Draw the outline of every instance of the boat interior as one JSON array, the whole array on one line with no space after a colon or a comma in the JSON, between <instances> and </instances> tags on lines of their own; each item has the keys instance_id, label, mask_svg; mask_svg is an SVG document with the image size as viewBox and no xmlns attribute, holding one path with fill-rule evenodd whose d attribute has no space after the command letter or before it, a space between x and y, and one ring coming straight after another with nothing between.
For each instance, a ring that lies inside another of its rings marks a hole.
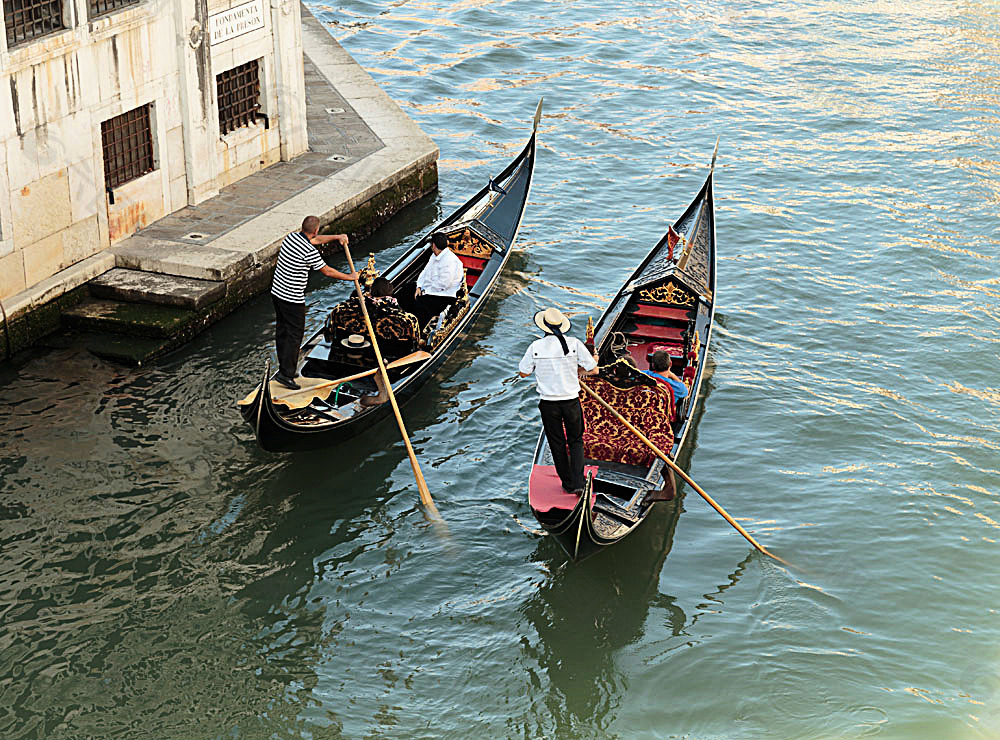
<instances>
[{"instance_id":1,"label":"boat interior","mask_svg":"<svg viewBox=\"0 0 1000 740\"><path fill-rule=\"evenodd\" d=\"M690 401L701 355L700 331L704 331L709 318L709 307L672 272L667 277L635 288L619 302L621 306L599 344L600 375L586 379L588 386L668 455L672 454L676 439L680 439L691 411ZM625 426L590 395L580 395L586 425L584 435L584 454L593 504L595 529L610 539L620 537L640 520L664 483L660 473L665 464ZM578 497L563 491L544 437L531 479L532 505L541 522L556 525L578 503ZM654 352L665 351L671 359L671 370L688 388L687 397L676 402L672 388L644 373L651 368Z\"/></svg>"},{"instance_id":2,"label":"boat interior","mask_svg":"<svg viewBox=\"0 0 1000 740\"><path fill-rule=\"evenodd\" d=\"M498 246L488 235L489 231L475 220L453 224L438 231L447 235L449 247L464 264L464 278L455 302L421 326L412 308L416 281L431 254L428 239L410 255L391 267L384 276L392 288L392 300L371 297L371 286L379 274L372 254L360 275L365 289L367 310L392 384L416 371L459 325L471 306L470 290L475 287ZM366 409L358 403L365 396L377 396L376 360L358 297L355 293L331 308L323 328L302 347L298 383L303 386L301 391L291 391L271 380L271 396L276 409L286 420L305 425L333 424ZM361 345L351 341L351 336L364 338ZM363 378L352 377L368 372Z\"/></svg>"}]
</instances>

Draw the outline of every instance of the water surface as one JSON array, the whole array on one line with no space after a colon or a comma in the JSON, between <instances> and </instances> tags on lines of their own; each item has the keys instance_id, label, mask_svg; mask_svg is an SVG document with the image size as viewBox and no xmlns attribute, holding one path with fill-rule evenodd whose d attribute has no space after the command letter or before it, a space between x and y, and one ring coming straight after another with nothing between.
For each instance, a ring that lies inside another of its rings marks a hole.
<instances>
[{"instance_id":1,"label":"water surface","mask_svg":"<svg viewBox=\"0 0 1000 740\"><path fill-rule=\"evenodd\" d=\"M997 145L1000 7L966 0L639 2L351 1L310 7L441 148L441 191L407 210L365 245L386 265L523 146L536 100L546 96L535 185L510 270L469 340L404 412L432 493L449 526L445 537L422 516L404 451L390 425L328 452L276 456L259 451L232 404L259 374L273 331L269 300L260 297L152 368L122 369L73 351L37 351L0 370L0 736L11 738L142 737L975 738L1000 738L998 414L1000 410ZM689 472L757 538L797 565L792 571L761 558L691 491L606 555L572 567L530 518L525 487L538 421L530 386L509 382L539 307L557 305L581 324L599 311L700 185L718 135L719 310L709 377L688 461ZM347 289L317 280L309 299L312 326Z\"/></svg>"}]
</instances>

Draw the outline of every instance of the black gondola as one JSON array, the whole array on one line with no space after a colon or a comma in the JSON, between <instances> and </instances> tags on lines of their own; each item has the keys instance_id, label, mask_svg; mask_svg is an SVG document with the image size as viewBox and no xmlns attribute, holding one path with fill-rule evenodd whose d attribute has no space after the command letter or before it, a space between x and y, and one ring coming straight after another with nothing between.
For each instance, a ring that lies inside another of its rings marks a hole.
<instances>
[{"instance_id":1,"label":"black gondola","mask_svg":"<svg viewBox=\"0 0 1000 740\"><path fill-rule=\"evenodd\" d=\"M365 299L389 373L394 394L400 402L413 395L447 359L469 331L496 286L511 253L530 189L535 159L537 131L542 103L536 109L531 136L520 154L474 196L425 235L381 275L390 282L400 307ZM273 381L269 362L256 389L237 403L245 420L254 428L259 445L270 452L323 448L362 431L392 415L390 404L364 405L363 398L377 393L375 356L371 347L350 348L343 341L352 335L368 337L357 296L350 297L332 309L324 327L304 343L299 356L301 391L290 391ZM433 233L443 232L466 268L466 279L454 305L422 327L413 314L403 309L417 277L431 255L430 238ZM369 286L376 274L372 257L362 273Z\"/></svg>"},{"instance_id":2,"label":"black gondola","mask_svg":"<svg viewBox=\"0 0 1000 740\"><path fill-rule=\"evenodd\" d=\"M715 310L716 244L713 187L715 153L709 173L697 196L641 263L601 317L591 338L600 360L600 375L586 380L589 386L674 460L685 444L704 375ZM677 489L672 473L634 434L581 390L586 427L584 446L587 485L582 497L563 491L544 434L539 435L529 482L529 501L533 514L545 530L553 534L572 560L582 559L624 538L644 521L664 488ZM673 371L684 380L689 395L675 405L672 391L643 373L657 349L670 353Z\"/></svg>"}]
</instances>

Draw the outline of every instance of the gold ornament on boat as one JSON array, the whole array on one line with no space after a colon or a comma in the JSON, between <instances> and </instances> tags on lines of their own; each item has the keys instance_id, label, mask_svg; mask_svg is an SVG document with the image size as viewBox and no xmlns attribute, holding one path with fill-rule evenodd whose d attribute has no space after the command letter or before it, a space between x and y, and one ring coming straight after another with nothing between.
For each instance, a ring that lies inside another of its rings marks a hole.
<instances>
[{"instance_id":1,"label":"gold ornament on boat","mask_svg":"<svg viewBox=\"0 0 1000 740\"><path fill-rule=\"evenodd\" d=\"M448 247L457 255L461 255L483 259L489 259L493 251L493 247L467 227L466 228L448 235Z\"/></svg>"},{"instance_id":2,"label":"gold ornament on boat","mask_svg":"<svg viewBox=\"0 0 1000 740\"><path fill-rule=\"evenodd\" d=\"M639 292L639 296L640 300L661 304L666 304L678 306L688 306L693 305L695 301L695 297L671 281L652 289L644 289Z\"/></svg>"},{"instance_id":3,"label":"gold ornament on boat","mask_svg":"<svg viewBox=\"0 0 1000 740\"><path fill-rule=\"evenodd\" d=\"M585 339L585 346L593 352L594 347L594 326L592 317L588 315Z\"/></svg>"},{"instance_id":4,"label":"gold ornament on boat","mask_svg":"<svg viewBox=\"0 0 1000 740\"><path fill-rule=\"evenodd\" d=\"M374 253L370 253L365 267L359 272L359 277L366 289L370 290L375 278L379 276L379 272L375 267L375 258Z\"/></svg>"}]
</instances>

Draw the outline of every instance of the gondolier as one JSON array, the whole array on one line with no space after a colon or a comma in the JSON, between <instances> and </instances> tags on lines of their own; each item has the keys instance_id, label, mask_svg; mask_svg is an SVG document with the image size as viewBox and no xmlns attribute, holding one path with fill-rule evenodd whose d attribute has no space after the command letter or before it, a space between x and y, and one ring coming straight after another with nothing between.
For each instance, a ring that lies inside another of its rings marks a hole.
<instances>
[{"instance_id":1,"label":"gondolier","mask_svg":"<svg viewBox=\"0 0 1000 740\"><path fill-rule=\"evenodd\" d=\"M300 231L288 234L282 241L272 283L271 294L276 316L275 337L279 369L273 379L289 389L300 389L299 384L295 382L299 349L303 338L305 322L305 290L310 269L319 271L328 277L352 281L358 279L358 273L345 273L328 266L315 247L335 241L344 247L349 243L346 234L318 235L320 222L317 216L307 216L303 221Z\"/></svg>"},{"instance_id":2,"label":"gondolier","mask_svg":"<svg viewBox=\"0 0 1000 740\"><path fill-rule=\"evenodd\" d=\"M547 335L533 342L528 348L519 364L519 373L522 378L534 373L540 398L539 405L544 431L551 450L555 468L564 490L577 495L581 494L584 486L583 417L579 396L578 368L583 368L585 375L597 375L597 360L577 338L564 336L572 324L558 309L548 308L535 314L534 322Z\"/></svg>"}]
</instances>

